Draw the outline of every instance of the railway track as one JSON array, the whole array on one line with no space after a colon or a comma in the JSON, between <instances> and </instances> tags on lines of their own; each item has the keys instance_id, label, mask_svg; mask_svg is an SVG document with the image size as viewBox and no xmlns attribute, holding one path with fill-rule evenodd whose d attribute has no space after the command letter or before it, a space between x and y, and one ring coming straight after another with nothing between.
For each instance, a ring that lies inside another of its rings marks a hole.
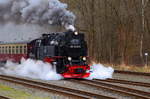
<instances>
[{"instance_id":1,"label":"railway track","mask_svg":"<svg viewBox=\"0 0 150 99\"><path fill-rule=\"evenodd\" d=\"M102 82L104 81L90 80L73 80L73 79L69 81L74 82L82 84L87 85L98 88L112 92L113 92L123 95L127 96L137 99L141 98L139 99L150 99L150 93L148 92L143 91L130 88L126 87L123 87L115 85L108 83Z\"/></svg>"},{"instance_id":2,"label":"railway track","mask_svg":"<svg viewBox=\"0 0 150 99\"><path fill-rule=\"evenodd\" d=\"M72 97L74 97L76 99L116 99L112 97L111 97L98 94L97 94L90 92L83 91L75 89L69 88L64 87L51 84L47 83L40 82L27 79L23 78L11 77L13 76L0 75L0 79L6 81L13 83L20 84L24 86L26 86L39 89L44 90L50 92L56 93L57 94L61 94L65 96Z\"/></svg>"},{"instance_id":3,"label":"railway track","mask_svg":"<svg viewBox=\"0 0 150 99\"><path fill-rule=\"evenodd\" d=\"M138 72L127 71L115 70L114 73L124 74L135 75L146 76L150 77L150 73Z\"/></svg>"},{"instance_id":4,"label":"railway track","mask_svg":"<svg viewBox=\"0 0 150 99\"><path fill-rule=\"evenodd\" d=\"M150 83L139 82L133 81L124 80L114 79L108 79L106 80L95 80L97 81L101 81L105 82L116 83L125 84L139 86L146 87L150 87Z\"/></svg>"},{"instance_id":5,"label":"railway track","mask_svg":"<svg viewBox=\"0 0 150 99\"><path fill-rule=\"evenodd\" d=\"M4 96L0 96L0 99L11 99L9 98Z\"/></svg>"}]
</instances>

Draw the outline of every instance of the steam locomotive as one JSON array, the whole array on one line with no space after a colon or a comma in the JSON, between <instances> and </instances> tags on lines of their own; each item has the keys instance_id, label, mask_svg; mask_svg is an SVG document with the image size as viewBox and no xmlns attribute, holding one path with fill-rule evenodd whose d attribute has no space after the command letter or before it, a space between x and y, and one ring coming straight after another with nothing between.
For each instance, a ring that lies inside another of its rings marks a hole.
<instances>
[{"instance_id":1,"label":"steam locomotive","mask_svg":"<svg viewBox=\"0 0 150 99\"><path fill-rule=\"evenodd\" d=\"M7 58L12 58L16 61L20 61L21 57L28 58L30 58L38 60L42 60L46 62L50 63L54 66L56 66L56 69L57 73L61 74L64 78L84 78L89 77L90 74L89 69L90 71L90 67L87 62L87 44L84 38L84 34L76 32L77 31L69 31L61 33L56 33L44 34L39 38L27 43L22 43L4 44L0 44L0 55L2 56L0 59L0 61L5 60L9 59Z\"/></svg>"}]
</instances>

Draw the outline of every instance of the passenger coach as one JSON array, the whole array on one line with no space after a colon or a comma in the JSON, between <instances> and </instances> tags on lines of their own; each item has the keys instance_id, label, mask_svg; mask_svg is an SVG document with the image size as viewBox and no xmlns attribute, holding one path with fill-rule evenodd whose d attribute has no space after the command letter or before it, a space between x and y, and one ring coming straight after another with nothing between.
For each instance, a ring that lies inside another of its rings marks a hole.
<instances>
[{"instance_id":1,"label":"passenger coach","mask_svg":"<svg viewBox=\"0 0 150 99\"><path fill-rule=\"evenodd\" d=\"M22 57L27 58L27 43L23 43L25 42L21 43L0 43L0 62L6 62L7 60L11 60L15 62L19 62L20 61Z\"/></svg>"}]
</instances>

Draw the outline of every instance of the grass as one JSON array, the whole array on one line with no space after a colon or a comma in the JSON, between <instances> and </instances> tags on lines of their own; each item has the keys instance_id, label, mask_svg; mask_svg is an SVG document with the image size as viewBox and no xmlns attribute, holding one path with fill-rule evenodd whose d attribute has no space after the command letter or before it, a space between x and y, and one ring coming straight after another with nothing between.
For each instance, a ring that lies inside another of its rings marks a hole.
<instances>
[{"instance_id":1,"label":"grass","mask_svg":"<svg viewBox=\"0 0 150 99\"><path fill-rule=\"evenodd\" d=\"M15 89L5 85L1 84L0 85L0 95L2 95L8 97L12 99L51 99L47 97L43 97L35 96L27 92L20 90Z\"/></svg>"},{"instance_id":2,"label":"grass","mask_svg":"<svg viewBox=\"0 0 150 99\"><path fill-rule=\"evenodd\" d=\"M109 66L112 67L117 70L131 71L137 72L141 72L150 73L150 66L135 66L131 65L129 66L122 64L124 65L117 65L107 64L103 64L104 66L109 67ZM96 63L97 64L101 64L99 63L93 62L90 64Z\"/></svg>"},{"instance_id":3,"label":"grass","mask_svg":"<svg viewBox=\"0 0 150 99\"><path fill-rule=\"evenodd\" d=\"M121 65L119 66L112 66L114 69L121 70L129 71L142 72L150 73L150 66L131 66Z\"/></svg>"},{"instance_id":4,"label":"grass","mask_svg":"<svg viewBox=\"0 0 150 99\"><path fill-rule=\"evenodd\" d=\"M131 71L137 72L141 72L150 73L150 66L137 66L129 65L131 66L127 65L129 66L125 65L114 65L108 64L104 64L104 66L110 66L117 70Z\"/></svg>"}]
</instances>

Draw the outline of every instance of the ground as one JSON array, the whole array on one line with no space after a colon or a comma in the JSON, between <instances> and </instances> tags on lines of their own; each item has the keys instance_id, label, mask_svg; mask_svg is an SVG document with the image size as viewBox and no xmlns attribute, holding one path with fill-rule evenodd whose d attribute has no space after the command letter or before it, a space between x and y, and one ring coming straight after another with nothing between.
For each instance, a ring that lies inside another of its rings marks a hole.
<instances>
[{"instance_id":1,"label":"ground","mask_svg":"<svg viewBox=\"0 0 150 99\"><path fill-rule=\"evenodd\" d=\"M2 84L0 84L0 95L8 97L12 99L51 99L47 97L42 97L36 96L32 94L25 91L20 90L18 89L12 88L9 86Z\"/></svg>"}]
</instances>

